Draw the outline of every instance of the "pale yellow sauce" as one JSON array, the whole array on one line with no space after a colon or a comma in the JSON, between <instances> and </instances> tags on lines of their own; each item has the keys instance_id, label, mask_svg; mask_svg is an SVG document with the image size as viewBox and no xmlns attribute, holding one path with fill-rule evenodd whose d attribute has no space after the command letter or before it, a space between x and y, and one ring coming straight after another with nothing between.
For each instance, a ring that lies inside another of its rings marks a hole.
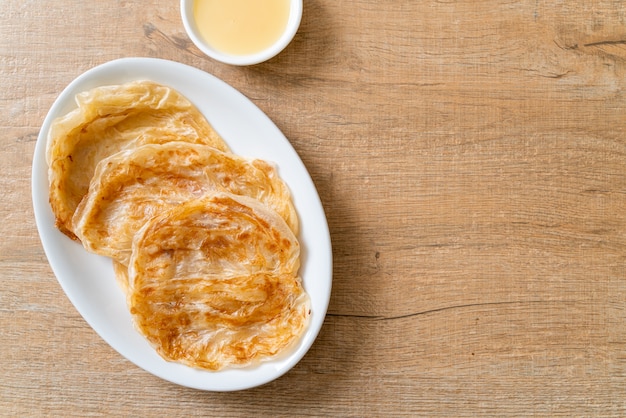
<instances>
[{"instance_id":1,"label":"pale yellow sauce","mask_svg":"<svg viewBox=\"0 0 626 418\"><path fill-rule=\"evenodd\" d=\"M224 53L235 55L245 55L262 51L269 47L277 41L285 30L289 18L290 8L290 0L195 0L194 5L194 15L196 23L201 35L210 46Z\"/></svg>"}]
</instances>

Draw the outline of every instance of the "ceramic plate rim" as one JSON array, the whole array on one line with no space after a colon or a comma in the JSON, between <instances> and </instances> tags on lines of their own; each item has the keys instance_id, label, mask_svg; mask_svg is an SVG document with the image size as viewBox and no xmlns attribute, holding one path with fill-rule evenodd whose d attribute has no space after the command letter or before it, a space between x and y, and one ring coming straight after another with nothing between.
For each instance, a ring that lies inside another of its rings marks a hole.
<instances>
[{"instance_id":1,"label":"ceramic plate rim","mask_svg":"<svg viewBox=\"0 0 626 418\"><path fill-rule=\"evenodd\" d=\"M295 150L269 117L240 92L215 76L196 68L177 62L155 58L132 57L113 60L89 69L71 82L56 99L44 120L35 147L32 169L32 198L37 228L46 255L57 280L72 303L89 325L117 352L142 369L167 381L192 388L210 391L230 391L246 389L262 385L280 377L298 363L308 351L319 333L327 311L332 285L332 254L329 230L322 204L312 179ZM233 369L216 372L201 371L163 360L133 328L122 291L114 280L110 260L86 252L81 245L70 240L54 228L54 218L48 202L47 166L45 160L45 148L48 130L53 119L74 108L74 94L100 85L120 83L140 79L147 79L173 87L194 103L223 137L234 152L247 157L263 158L276 164L280 174L290 188L300 219L301 229L299 237L303 249L301 274L305 288L311 297L312 313L309 327L297 347L285 356L251 368ZM112 326L121 320L126 321L120 326Z\"/></svg>"}]
</instances>

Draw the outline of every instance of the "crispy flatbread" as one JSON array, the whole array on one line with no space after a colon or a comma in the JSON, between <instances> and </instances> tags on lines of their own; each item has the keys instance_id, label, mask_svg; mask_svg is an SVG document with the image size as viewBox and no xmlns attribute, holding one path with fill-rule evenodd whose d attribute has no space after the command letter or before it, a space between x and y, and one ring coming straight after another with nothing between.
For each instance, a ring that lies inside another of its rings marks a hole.
<instances>
[{"instance_id":1,"label":"crispy flatbread","mask_svg":"<svg viewBox=\"0 0 626 418\"><path fill-rule=\"evenodd\" d=\"M299 266L299 245L293 233L281 217L254 199L221 193L208 198L193 200L171 208L152 218L141 228L135 237L129 271L129 307L137 328L149 341L163 358L201 369L218 370L227 366L241 367L271 358L295 343L306 328L310 313L310 304L297 273Z\"/></svg>"},{"instance_id":2,"label":"crispy flatbread","mask_svg":"<svg viewBox=\"0 0 626 418\"><path fill-rule=\"evenodd\" d=\"M128 266L112 259L113 272L116 280L120 288L121 288L125 295L128 295L129 287L128 280Z\"/></svg>"},{"instance_id":3,"label":"crispy flatbread","mask_svg":"<svg viewBox=\"0 0 626 418\"><path fill-rule=\"evenodd\" d=\"M74 232L89 251L110 257L123 264L128 265L133 237L148 219L173 205L221 191L254 198L283 217L294 233L297 233L297 217L288 188L279 177L274 167L261 160L248 160L230 153L222 152L210 146L177 142L150 144L119 152L103 160L98 164L87 194L77 207L72 222Z\"/></svg>"},{"instance_id":4,"label":"crispy flatbread","mask_svg":"<svg viewBox=\"0 0 626 418\"><path fill-rule=\"evenodd\" d=\"M49 167L50 203L56 219L56 226L71 238L75 239L71 224L73 214L80 201L86 193L97 163L101 160L121 150L149 143L163 143L175 140L209 145L221 150L228 150L227 146L201 113L188 100L171 88L147 81L135 81L128 84L99 87L79 94L75 97L78 108L53 122L48 135L46 158Z\"/></svg>"}]
</instances>

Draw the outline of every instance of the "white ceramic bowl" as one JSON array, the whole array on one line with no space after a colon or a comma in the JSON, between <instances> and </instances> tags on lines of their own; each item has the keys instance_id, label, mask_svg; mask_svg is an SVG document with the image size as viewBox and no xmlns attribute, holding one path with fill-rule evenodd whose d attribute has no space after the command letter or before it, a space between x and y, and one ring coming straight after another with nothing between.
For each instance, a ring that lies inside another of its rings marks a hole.
<instances>
[{"instance_id":1,"label":"white ceramic bowl","mask_svg":"<svg viewBox=\"0 0 626 418\"><path fill-rule=\"evenodd\" d=\"M180 5L182 21L188 35L194 44L205 54L214 59L224 63L241 66L258 64L275 56L283 50L291 41L299 28L302 16L303 6L303 0L290 0L290 12L287 24L285 30L280 37L274 44L263 50L249 55L234 55L228 54L214 48L206 42L200 33L196 24L194 16L194 4L195 0L181 0Z\"/></svg>"}]
</instances>

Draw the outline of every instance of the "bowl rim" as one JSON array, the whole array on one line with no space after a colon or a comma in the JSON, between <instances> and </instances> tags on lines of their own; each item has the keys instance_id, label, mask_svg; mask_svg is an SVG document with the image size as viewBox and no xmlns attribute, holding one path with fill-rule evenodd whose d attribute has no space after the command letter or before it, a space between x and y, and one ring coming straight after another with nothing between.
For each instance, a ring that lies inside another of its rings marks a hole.
<instances>
[{"instance_id":1,"label":"bowl rim","mask_svg":"<svg viewBox=\"0 0 626 418\"><path fill-rule=\"evenodd\" d=\"M283 50L287 47L297 32L301 22L303 10L303 0L290 0L290 12L288 21L285 30L276 42L264 50L252 54L240 55L235 55L222 52L210 46L199 33L193 14L193 7L195 0L180 0L180 11L183 25L187 34L196 47L197 47L206 55L218 61L228 64L241 66L257 64L268 60L279 54Z\"/></svg>"}]
</instances>

